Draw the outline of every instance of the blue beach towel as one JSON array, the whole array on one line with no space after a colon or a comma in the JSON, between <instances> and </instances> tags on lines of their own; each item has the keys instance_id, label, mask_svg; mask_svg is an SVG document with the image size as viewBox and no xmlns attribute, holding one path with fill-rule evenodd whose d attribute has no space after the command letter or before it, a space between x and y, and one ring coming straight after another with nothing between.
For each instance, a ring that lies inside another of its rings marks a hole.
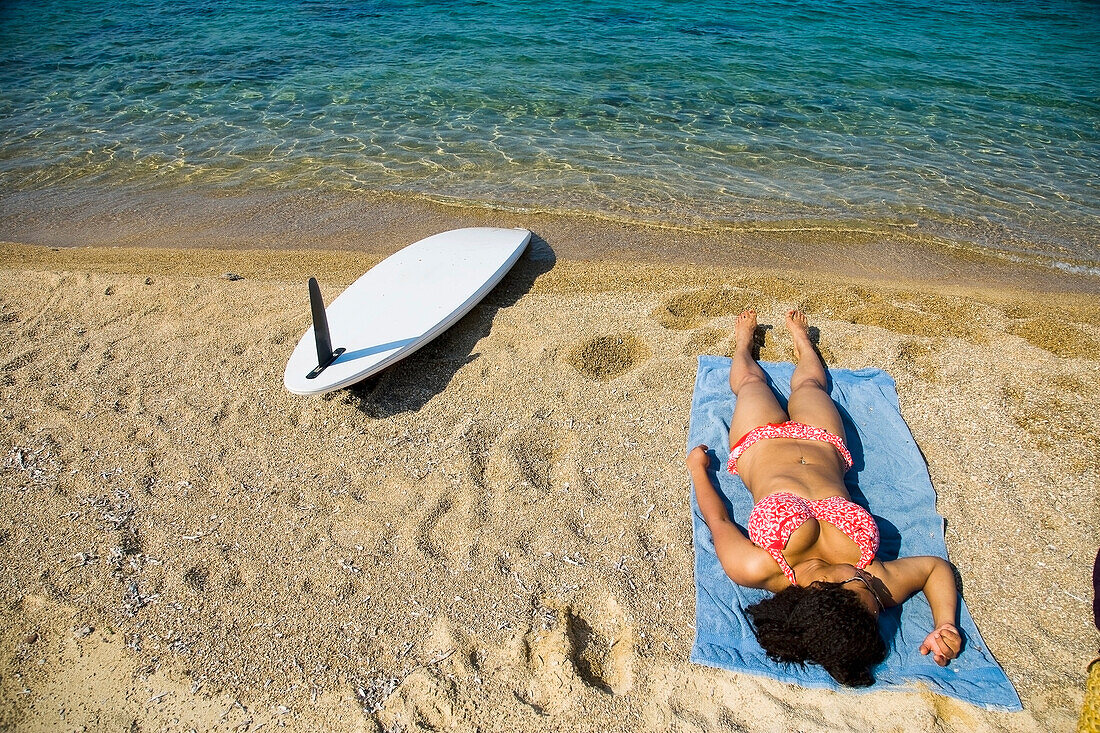
<instances>
[{"instance_id":1,"label":"blue beach towel","mask_svg":"<svg viewBox=\"0 0 1100 733\"><path fill-rule=\"evenodd\" d=\"M880 369L830 370L832 399L839 405L854 466L844 477L851 499L869 509L880 529L881 539L878 559L886 561L902 556L931 555L947 558L942 519L935 511L935 495L924 459L900 413L894 380ZM985 645L965 605L961 601L958 625L966 639L959 657L943 669L917 650L932 626L931 609L922 593L900 605L883 613L879 621L888 650L887 660L872 670L877 682L867 690L890 688L908 690L926 688L988 709L1014 711L1023 709L1017 693ZM757 642L743 609L764 597L767 591L738 587L725 574L715 553L712 538L692 492L696 592L696 637L691 656L692 662L735 671L767 676L808 687L842 689L820 666L779 664L769 660ZM729 451L728 429L734 402L728 383L730 359L701 355L694 389L687 449L705 442L712 450L711 479L722 495L733 520L744 532L753 501L742 480L725 469ZM785 406L793 363L761 363L781 401Z\"/></svg>"}]
</instances>

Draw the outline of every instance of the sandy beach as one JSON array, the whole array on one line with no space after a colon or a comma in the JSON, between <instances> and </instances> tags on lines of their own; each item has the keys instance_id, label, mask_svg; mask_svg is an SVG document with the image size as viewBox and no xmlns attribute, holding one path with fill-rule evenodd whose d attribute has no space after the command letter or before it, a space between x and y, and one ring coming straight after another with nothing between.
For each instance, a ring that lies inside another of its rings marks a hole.
<instances>
[{"instance_id":1,"label":"sandy beach","mask_svg":"<svg viewBox=\"0 0 1100 733\"><path fill-rule=\"evenodd\" d=\"M758 730L1055 731L1072 729L1082 706L1086 666L1099 645L1090 614L1092 561L1099 543L1100 315L1095 282L957 251L931 250L871 233L831 232L837 258L817 263L802 254L820 250L820 234L699 232L437 207L403 227L380 215L391 238L370 243L340 235L275 248L147 223L117 238L57 229L0 245L0 728L7 730L692 731ZM751 304L768 330L761 359L791 360L781 314L798 305L820 331L819 349L831 367L885 369L896 379L903 413L928 463L965 599L987 643L1022 696L1023 713L990 712L930 693L833 693L691 665L695 593L684 440L697 355L729 353L736 314ZM498 288L443 337L377 378L322 398L298 398L282 388L282 367L308 324L304 279L316 275L326 293L336 294L389 251L442 228L488 223L534 229L536 243Z\"/></svg>"}]
</instances>

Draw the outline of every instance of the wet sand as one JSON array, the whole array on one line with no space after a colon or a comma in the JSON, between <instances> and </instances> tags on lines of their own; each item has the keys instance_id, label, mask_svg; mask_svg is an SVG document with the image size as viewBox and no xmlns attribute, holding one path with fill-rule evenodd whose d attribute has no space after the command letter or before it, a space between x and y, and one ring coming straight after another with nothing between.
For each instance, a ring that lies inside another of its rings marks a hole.
<instances>
[{"instance_id":1,"label":"wet sand","mask_svg":"<svg viewBox=\"0 0 1100 733\"><path fill-rule=\"evenodd\" d=\"M966 236L946 237L910 222L854 220L850 222L805 220L762 222L715 222L680 216L671 211L659 222L587 213L495 208L420 196L360 192L320 195L297 191L267 191L259 193L218 193L200 190L167 192L83 187L5 194L0 199L0 241L67 247L75 246L350 251L379 257L439 231L468 226L524 227L537 233L558 258L569 260L637 262L759 269L880 280L972 288L1008 287L1047 292L1100 293L1100 275L1053 268L1038 246L1007 239L1004 231L957 221L951 228ZM990 248L979 244L990 239L999 243Z\"/></svg>"},{"instance_id":2,"label":"wet sand","mask_svg":"<svg viewBox=\"0 0 1100 733\"><path fill-rule=\"evenodd\" d=\"M841 235L845 258L788 269L775 257L784 246L796 259L812 242L790 232L754 249L743 233L703 234L584 219L533 217L443 207L400 224L381 215L388 238L321 238L286 249L251 249L262 242L143 230L114 239L55 230L50 245L0 244L0 433L4 455L0 486L0 727L22 730L520 730L808 730L1043 731L1072 729L1084 695L1084 670L1099 643L1090 618L1090 573L1098 538L1100 313L1090 281L933 248L921 273L887 268L888 257L859 271L859 235ZM690 665L694 596L684 445L696 355L729 353L736 314L750 304L769 328L761 358L788 361L793 355L781 328L783 311L800 305L820 331L819 348L831 367L883 367L897 379L902 410L927 460L968 604L990 647L1024 699L1023 713L990 712L929 693L836 694ZM537 232L535 246L489 297L436 342L375 379L322 398L295 397L281 387L282 368L307 324L304 279L313 274L334 294L388 251L440 229L473 224L525 225Z\"/></svg>"}]
</instances>

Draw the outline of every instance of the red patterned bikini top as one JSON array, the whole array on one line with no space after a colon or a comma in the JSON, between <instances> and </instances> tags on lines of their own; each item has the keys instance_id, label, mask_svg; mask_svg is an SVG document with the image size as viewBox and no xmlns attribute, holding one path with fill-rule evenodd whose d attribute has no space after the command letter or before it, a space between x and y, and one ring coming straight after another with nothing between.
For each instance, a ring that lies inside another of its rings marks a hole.
<instances>
[{"instance_id":1,"label":"red patterned bikini top","mask_svg":"<svg viewBox=\"0 0 1100 733\"><path fill-rule=\"evenodd\" d=\"M872 516L862 507L840 496L833 496L818 500L809 500L787 492L779 492L767 496L755 505L749 517L748 526L749 536L753 543L769 552L792 585L796 584L795 575L782 553L791 535L810 517L832 524L855 542L861 553L856 567L863 569L872 562L879 545L879 530Z\"/></svg>"}]
</instances>

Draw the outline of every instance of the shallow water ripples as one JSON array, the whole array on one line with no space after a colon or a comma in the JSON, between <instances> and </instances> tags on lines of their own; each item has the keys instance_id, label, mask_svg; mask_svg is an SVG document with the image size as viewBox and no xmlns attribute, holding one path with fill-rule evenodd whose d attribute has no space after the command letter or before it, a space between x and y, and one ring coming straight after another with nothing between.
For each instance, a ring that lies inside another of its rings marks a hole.
<instances>
[{"instance_id":1,"label":"shallow water ripples","mask_svg":"<svg viewBox=\"0 0 1100 733\"><path fill-rule=\"evenodd\" d=\"M917 1L899 7L869 0L842 9L744 3L733 9L709 1L689 8L644 0L626 9L579 10L570 3L511 0L439 8L407 0L356 3L247 4L213 10L198 2L119 8L96 0L40 7L16 1L4 7L0 34L0 191L38 189L74 181L159 187L380 189L520 206L581 209L661 219L731 222L797 218L906 220L945 230L977 226L1033 238L1049 251L1099 261L1100 64L1090 47L1100 21L1092 12L1062 1L1036 12L955 1L932 10Z\"/></svg>"}]
</instances>

